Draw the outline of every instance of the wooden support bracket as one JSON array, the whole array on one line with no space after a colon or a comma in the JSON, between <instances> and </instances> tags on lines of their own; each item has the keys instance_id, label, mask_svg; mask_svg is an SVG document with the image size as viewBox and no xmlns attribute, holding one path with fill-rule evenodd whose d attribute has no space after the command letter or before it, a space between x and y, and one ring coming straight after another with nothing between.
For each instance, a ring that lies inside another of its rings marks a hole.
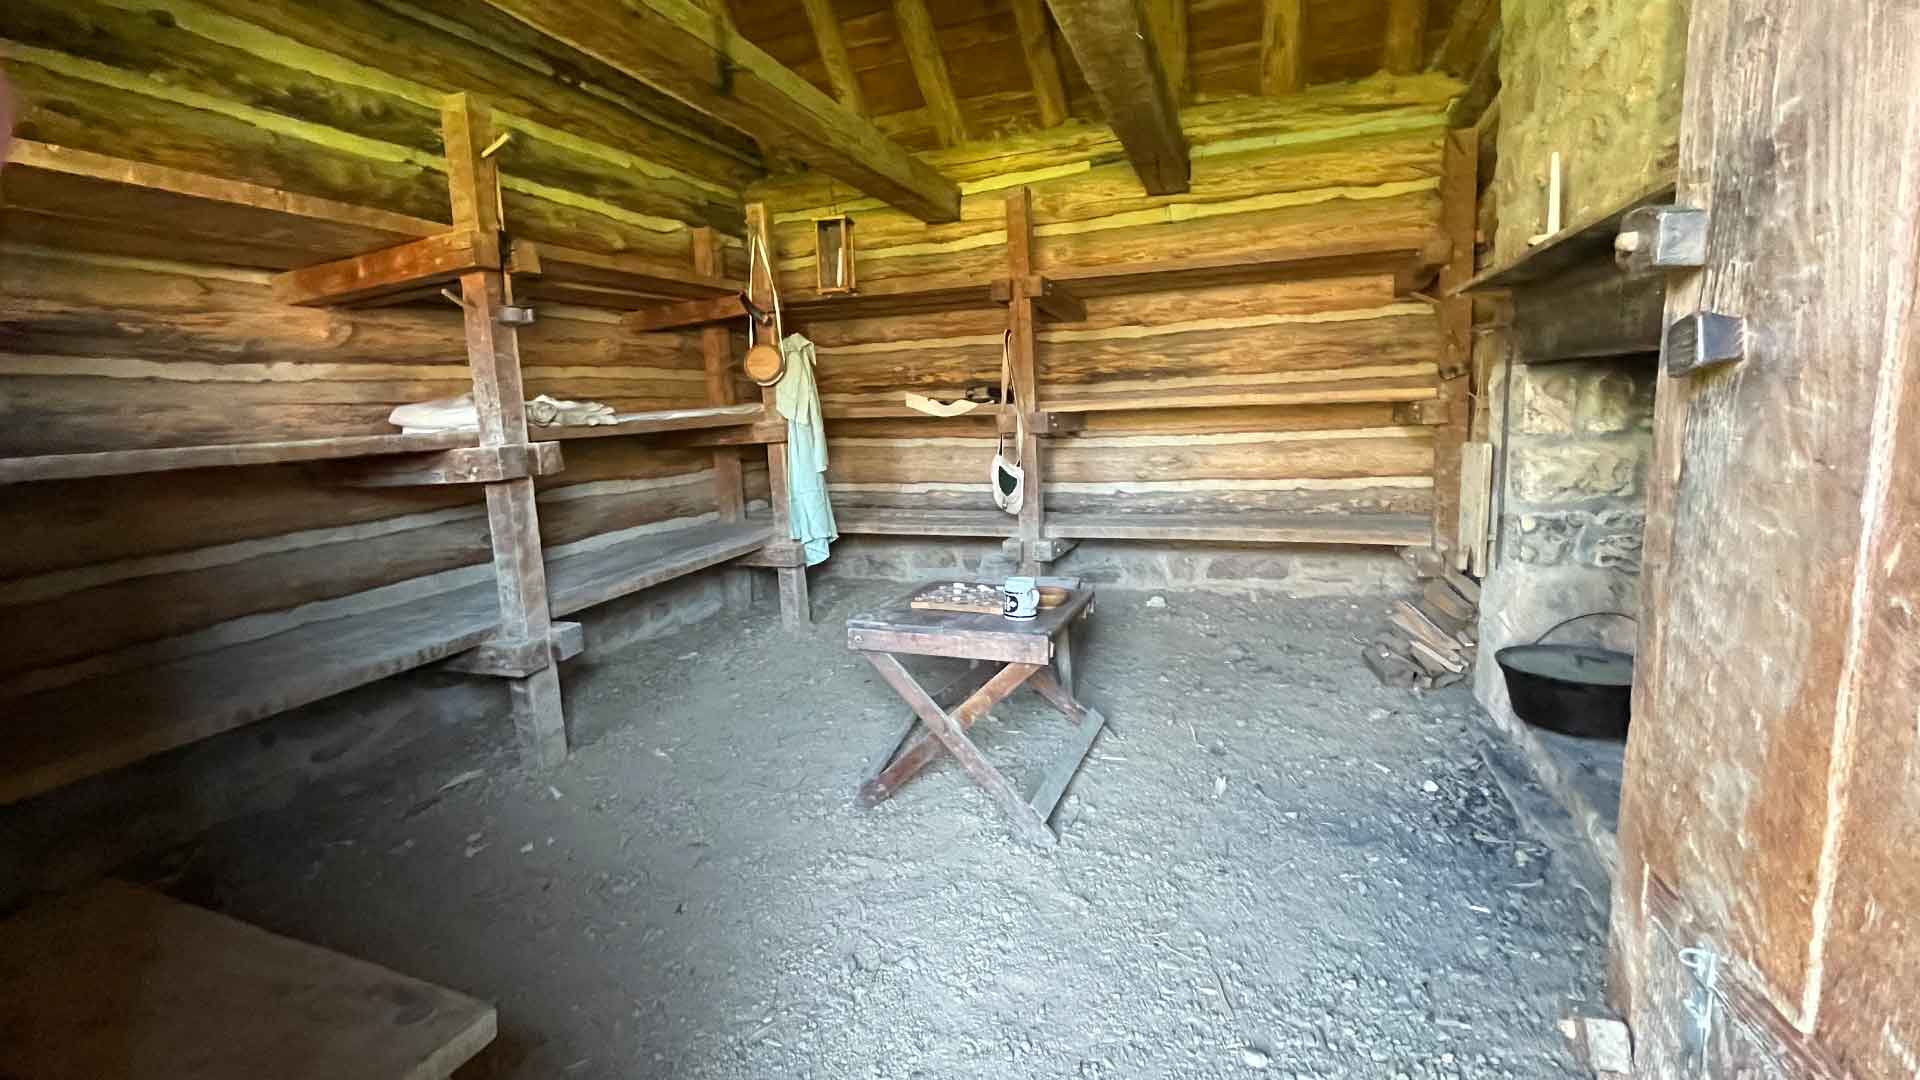
<instances>
[{"instance_id":1,"label":"wooden support bracket","mask_svg":"<svg viewBox=\"0 0 1920 1080\"><path fill-rule=\"evenodd\" d=\"M800 543L790 540L779 540L770 542L759 551L735 560L728 565L736 566L780 569L805 566L804 552Z\"/></svg>"},{"instance_id":2,"label":"wooden support bracket","mask_svg":"<svg viewBox=\"0 0 1920 1080\"><path fill-rule=\"evenodd\" d=\"M377 301L457 279L463 273L502 266L498 233L459 229L377 251L278 274L272 280L273 297L281 303L303 306L347 305Z\"/></svg>"},{"instance_id":3,"label":"wooden support bracket","mask_svg":"<svg viewBox=\"0 0 1920 1080\"><path fill-rule=\"evenodd\" d=\"M490 640L465 653L457 655L442 663L442 670L499 677L522 678L574 657L584 651L584 630L578 622L553 622L549 638L528 640Z\"/></svg>"},{"instance_id":4,"label":"wooden support bracket","mask_svg":"<svg viewBox=\"0 0 1920 1080\"><path fill-rule=\"evenodd\" d=\"M667 303L631 312L622 318L622 327L631 332L656 332L687 328L746 317L748 309L744 296L737 293L719 297L699 298Z\"/></svg>"},{"instance_id":5,"label":"wooden support bracket","mask_svg":"<svg viewBox=\"0 0 1920 1080\"><path fill-rule=\"evenodd\" d=\"M1052 563L1062 558L1076 547L1082 541L1075 539L1042 538L1033 542L1033 560L1042 563Z\"/></svg>"},{"instance_id":6,"label":"wooden support bracket","mask_svg":"<svg viewBox=\"0 0 1920 1080\"><path fill-rule=\"evenodd\" d=\"M341 465L342 483L357 487L402 487L495 482L556 474L565 467L560 444L552 442L461 448L412 457L385 458Z\"/></svg>"},{"instance_id":7,"label":"wooden support bracket","mask_svg":"<svg viewBox=\"0 0 1920 1080\"><path fill-rule=\"evenodd\" d=\"M1053 322L1084 322L1087 316L1085 302L1065 284L1043 275L1033 274L1024 278L1025 294L1033 303L1036 313ZM991 282L991 295L997 303L1011 303L1013 297L1012 280L1003 278Z\"/></svg>"},{"instance_id":8,"label":"wooden support bracket","mask_svg":"<svg viewBox=\"0 0 1920 1080\"><path fill-rule=\"evenodd\" d=\"M1069 436L1080 433L1085 427L1086 413L1056 413L1049 410L1026 414L1026 429L1029 434L1041 437ZM1015 415L1003 412L997 415L998 430L1004 434L1013 434L1018 430Z\"/></svg>"}]
</instances>

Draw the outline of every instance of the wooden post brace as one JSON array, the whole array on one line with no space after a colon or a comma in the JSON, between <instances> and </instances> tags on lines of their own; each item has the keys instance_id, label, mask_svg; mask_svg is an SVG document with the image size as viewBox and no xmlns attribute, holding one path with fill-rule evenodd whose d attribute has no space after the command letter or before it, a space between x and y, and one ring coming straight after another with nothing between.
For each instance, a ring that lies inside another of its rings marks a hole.
<instances>
[{"instance_id":1,"label":"wooden post brace","mask_svg":"<svg viewBox=\"0 0 1920 1080\"><path fill-rule=\"evenodd\" d=\"M1053 437L1077 434L1085 429L1085 413L1058 413L1042 411L1029 413L1025 416L1027 433L1041 437ZM1003 412L998 414L998 429L1001 434L1015 434L1018 430L1015 415Z\"/></svg>"},{"instance_id":2,"label":"wooden post brace","mask_svg":"<svg viewBox=\"0 0 1920 1080\"><path fill-rule=\"evenodd\" d=\"M1031 274L1024 278L1025 294L1033 303L1036 312L1055 322L1084 322L1087 316L1085 302L1065 285L1043 275ZM991 295L997 303L1010 303L1013 298L1013 283L1011 279L996 279L991 284Z\"/></svg>"},{"instance_id":3,"label":"wooden post brace","mask_svg":"<svg viewBox=\"0 0 1920 1080\"><path fill-rule=\"evenodd\" d=\"M547 639L491 640L441 663L442 670L499 677L522 678L576 656L584 650L584 633L581 624L574 622L556 622L551 624L551 634Z\"/></svg>"},{"instance_id":4,"label":"wooden post brace","mask_svg":"<svg viewBox=\"0 0 1920 1080\"><path fill-rule=\"evenodd\" d=\"M272 281L273 297L282 303L304 306L348 305L392 298L456 280L461 274L480 269L498 269L501 265L499 234L478 230L458 229L369 253L277 274Z\"/></svg>"},{"instance_id":5,"label":"wooden post brace","mask_svg":"<svg viewBox=\"0 0 1920 1080\"><path fill-rule=\"evenodd\" d=\"M454 449L415 456L378 459L341 466L342 482L350 486L376 488L486 483L556 474L564 468L560 443L542 442Z\"/></svg>"},{"instance_id":6,"label":"wooden post brace","mask_svg":"<svg viewBox=\"0 0 1920 1080\"><path fill-rule=\"evenodd\" d=\"M747 567L772 568L789 568L805 566L804 553L799 542L790 540L771 541L759 551L735 560L729 565Z\"/></svg>"},{"instance_id":7,"label":"wooden post brace","mask_svg":"<svg viewBox=\"0 0 1920 1080\"><path fill-rule=\"evenodd\" d=\"M679 329L744 318L749 314L749 306L743 294L736 293L723 296L666 302L632 312L622 318L622 327L631 332L655 332Z\"/></svg>"}]
</instances>

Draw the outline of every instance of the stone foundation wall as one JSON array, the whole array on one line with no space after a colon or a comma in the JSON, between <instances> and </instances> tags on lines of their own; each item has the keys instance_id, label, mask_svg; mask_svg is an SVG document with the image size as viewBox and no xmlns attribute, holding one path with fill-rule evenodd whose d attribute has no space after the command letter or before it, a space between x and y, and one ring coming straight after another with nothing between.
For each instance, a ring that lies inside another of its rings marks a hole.
<instances>
[{"instance_id":1,"label":"stone foundation wall","mask_svg":"<svg viewBox=\"0 0 1920 1080\"><path fill-rule=\"evenodd\" d=\"M1501 646L1532 641L1562 619L1592 611L1637 612L1656 369L1654 357L1511 368L1512 394L1498 381L1493 388L1495 403L1510 402L1511 421L1502 425L1496 403L1496 430L1506 434L1504 504L1499 506L1496 548L1482 590L1477 692L1497 721L1511 723L1504 680L1492 656ZM1597 617L1559 631L1551 640L1600 642L1631 652L1634 624L1618 619Z\"/></svg>"},{"instance_id":2,"label":"stone foundation wall","mask_svg":"<svg viewBox=\"0 0 1920 1080\"><path fill-rule=\"evenodd\" d=\"M1279 594L1288 596L1367 595L1404 591L1413 582L1407 564L1393 550L1326 546L1242 546L1129 542L1085 542L1053 565L1053 572L1121 589ZM878 537L848 537L834 544L832 558L814 573L857 579L920 581L945 574L994 576L1014 573L1015 563L1005 557L998 542L983 540L931 540Z\"/></svg>"}]
</instances>

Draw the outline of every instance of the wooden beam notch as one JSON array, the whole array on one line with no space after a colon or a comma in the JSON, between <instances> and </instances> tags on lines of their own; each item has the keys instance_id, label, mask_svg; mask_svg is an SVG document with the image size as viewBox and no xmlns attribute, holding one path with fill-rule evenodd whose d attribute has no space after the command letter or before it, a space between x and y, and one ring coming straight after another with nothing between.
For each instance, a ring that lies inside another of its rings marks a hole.
<instances>
[{"instance_id":1,"label":"wooden beam notch","mask_svg":"<svg viewBox=\"0 0 1920 1080\"><path fill-rule=\"evenodd\" d=\"M1188 145L1180 126L1178 107L1138 0L1049 0L1053 13L1108 122L1117 135L1148 195L1180 194L1189 190L1191 170Z\"/></svg>"}]
</instances>

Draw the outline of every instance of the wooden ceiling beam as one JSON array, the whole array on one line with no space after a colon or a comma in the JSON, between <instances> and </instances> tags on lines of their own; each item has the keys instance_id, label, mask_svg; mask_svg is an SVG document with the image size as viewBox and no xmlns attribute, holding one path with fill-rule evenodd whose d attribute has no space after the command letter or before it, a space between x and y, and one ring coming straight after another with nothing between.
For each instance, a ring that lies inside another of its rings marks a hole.
<instances>
[{"instance_id":1,"label":"wooden ceiling beam","mask_svg":"<svg viewBox=\"0 0 1920 1080\"><path fill-rule=\"evenodd\" d=\"M1048 19L1043 0L1011 0L1022 51L1029 71L1042 124L1046 127L1052 127L1064 122L1069 116L1066 94L1057 56L1054 50L1054 36Z\"/></svg>"},{"instance_id":2,"label":"wooden ceiling beam","mask_svg":"<svg viewBox=\"0 0 1920 1080\"><path fill-rule=\"evenodd\" d=\"M1048 0L1054 16L1089 85L1147 192L1156 196L1188 191L1191 169L1187 142L1180 127L1178 108L1144 18L1140 0Z\"/></svg>"},{"instance_id":3,"label":"wooden ceiling beam","mask_svg":"<svg viewBox=\"0 0 1920 1080\"><path fill-rule=\"evenodd\" d=\"M730 24L688 0L629 0L616 6L589 0L483 0L489 6L631 78L647 83L743 132L923 221L946 222L959 219L959 192L957 186L860 117L732 31Z\"/></svg>"},{"instance_id":4,"label":"wooden ceiling beam","mask_svg":"<svg viewBox=\"0 0 1920 1080\"><path fill-rule=\"evenodd\" d=\"M843 107L859 116L868 115L861 86L847 50L841 25L834 11L831 0L802 0L802 5L812 30L822 62L837 99Z\"/></svg>"},{"instance_id":5,"label":"wooden ceiling beam","mask_svg":"<svg viewBox=\"0 0 1920 1080\"><path fill-rule=\"evenodd\" d=\"M896 26L934 130L942 146L955 146L967 141L965 124L958 100L952 88L945 58L924 0L893 0L892 7Z\"/></svg>"},{"instance_id":6,"label":"wooden ceiling beam","mask_svg":"<svg viewBox=\"0 0 1920 1080\"><path fill-rule=\"evenodd\" d=\"M1264 95L1275 96L1298 92L1305 87L1304 21L1304 0L1264 0L1261 46L1261 90Z\"/></svg>"},{"instance_id":7,"label":"wooden ceiling beam","mask_svg":"<svg viewBox=\"0 0 1920 1080\"><path fill-rule=\"evenodd\" d=\"M1190 94L1189 71L1189 0L1146 0L1146 11L1154 42L1171 91L1177 101L1185 102Z\"/></svg>"},{"instance_id":8,"label":"wooden ceiling beam","mask_svg":"<svg viewBox=\"0 0 1920 1080\"><path fill-rule=\"evenodd\" d=\"M1382 68L1396 74L1410 74L1420 69L1425 52L1425 41L1428 27L1430 0L1389 0L1385 42L1383 47Z\"/></svg>"},{"instance_id":9,"label":"wooden ceiling beam","mask_svg":"<svg viewBox=\"0 0 1920 1080\"><path fill-rule=\"evenodd\" d=\"M1445 39L1432 58L1430 67L1457 77L1466 77L1484 54L1487 41L1500 22L1500 0L1461 0L1454 13Z\"/></svg>"}]
</instances>

